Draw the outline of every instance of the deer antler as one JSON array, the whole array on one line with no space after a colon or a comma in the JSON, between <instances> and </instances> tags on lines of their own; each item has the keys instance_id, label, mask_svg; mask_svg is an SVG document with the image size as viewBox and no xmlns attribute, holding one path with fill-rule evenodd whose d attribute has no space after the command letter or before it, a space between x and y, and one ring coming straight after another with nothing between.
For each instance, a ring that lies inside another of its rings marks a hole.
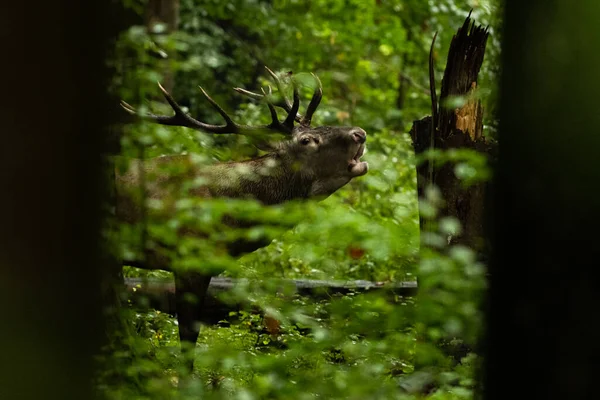
<instances>
[{"instance_id":1,"label":"deer antler","mask_svg":"<svg viewBox=\"0 0 600 400\"><path fill-rule=\"evenodd\" d=\"M293 103L289 106L288 115L284 121L280 122L273 105L268 99L267 94L257 95L265 98L271 114L272 121L269 125L255 126L241 125L234 122L230 116L200 87L203 94L210 103L224 119L226 125L213 125L202 122L195 119L183 111L168 91L158 82L159 88L175 113L173 116L167 116L151 114L142 115L142 118L153 121L159 124L171 126L181 126L190 128L209 133L228 134L256 135L270 131L287 134L288 136L292 132L299 107L299 95L297 87L294 85ZM129 114L138 115L138 113L134 107L121 100L121 105Z\"/></svg>"},{"instance_id":2,"label":"deer antler","mask_svg":"<svg viewBox=\"0 0 600 400\"><path fill-rule=\"evenodd\" d=\"M310 126L312 117L318 106L322 98L322 85L319 79L316 75L311 73L318 86L313 95L309 104L305 115L303 116L297 112L294 120L305 126ZM277 89L281 96L281 101L272 105L282 108L289 114L292 108L292 104L286 96L280 78L271 70L265 66L275 83ZM237 92L257 100L268 99L263 90L263 95L240 88L233 88ZM296 90L296 86L294 84L294 90ZM271 92L270 86L268 91Z\"/></svg>"}]
</instances>

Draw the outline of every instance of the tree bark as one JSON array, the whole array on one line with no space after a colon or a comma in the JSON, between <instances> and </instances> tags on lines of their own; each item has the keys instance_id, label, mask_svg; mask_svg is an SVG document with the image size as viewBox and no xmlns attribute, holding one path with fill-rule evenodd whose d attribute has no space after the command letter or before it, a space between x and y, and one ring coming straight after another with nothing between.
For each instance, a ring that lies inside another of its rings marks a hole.
<instances>
[{"instance_id":1,"label":"tree bark","mask_svg":"<svg viewBox=\"0 0 600 400\"><path fill-rule=\"evenodd\" d=\"M415 122L410 132L416 154L420 154L431 148L444 150L455 149L472 149L492 158L495 151L495 144L483 136L483 109L480 101L468 96L472 94L477 87L478 76L483 60L488 33L486 29L475 25L468 16L464 23L452 40L449 51L441 89L439 105L436 100L434 83L432 83L432 115ZM462 234L450 238L449 244L465 244L478 251L484 251L483 220L485 188L483 184L472 185L466 189L454 172L455 164L447 163L439 167L432 168L428 161L417 167L417 181L419 198L423 198L426 186L433 185L440 189L444 202L438 215L455 217L461 222ZM449 108L444 105L453 96L464 96L468 99L462 106ZM421 227L425 225L424 217L420 217Z\"/></svg>"},{"instance_id":2,"label":"tree bark","mask_svg":"<svg viewBox=\"0 0 600 400\"><path fill-rule=\"evenodd\" d=\"M146 27L152 36L167 35L173 33L178 29L179 19L180 0L149 0L146 11ZM167 59L162 67L163 79L161 83L167 91L172 92L174 85L174 74ZM164 24L165 30L159 31L156 29L159 24ZM177 55L169 53L168 58L172 59Z\"/></svg>"}]
</instances>

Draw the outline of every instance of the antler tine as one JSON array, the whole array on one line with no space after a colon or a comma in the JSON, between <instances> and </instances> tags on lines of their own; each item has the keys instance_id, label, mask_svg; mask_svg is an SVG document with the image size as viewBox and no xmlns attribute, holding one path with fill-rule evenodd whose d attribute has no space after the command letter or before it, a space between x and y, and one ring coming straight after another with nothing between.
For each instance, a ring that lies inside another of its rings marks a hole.
<instances>
[{"instance_id":1,"label":"antler tine","mask_svg":"<svg viewBox=\"0 0 600 400\"><path fill-rule=\"evenodd\" d=\"M247 96L256 100L261 100L263 97L263 95L246 90L242 88L236 87L232 89L237 92Z\"/></svg>"},{"instance_id":2,"label":"antler tine","mask_svg":"<svg viewBox=\"0 0 600 400\"><path fill-rule=\"evenodd\" d=\"M264 90L264 89L260 88L263 93L263 97L266 101L271 115L272 120L272 124L275 125L280 123L275 109L273 105L270 101L267 95Z\"/></svg>"},{"instance_id":3,"label":"antler tine","mask_svg":"<svg viewBox=\"0 0 600 400\"><path fill-rule=\"evenodd\" d=\"M293 129L295 119L296 119L299 107L299 100L300 102L298 87L294 82L293 87L293 103L289 112L283 124L285 126L289 128L289 129Z\"/></svg>"},{"instance_id":4,"label":"antler tine","mask_svg":"<svg viewBox=\"0 0 600 400\"><path fill-rule=\"evenodd\" d=\"M291 104L289 100L285 94L281 81L277 75L270 69L266 66L265 67L265 68L271 76L271 77L274 81L277 87L278 92L282 95L282 99L286 107L291 109ZM289 109L285 110L289 112Z\"/></svg>"},{"instance_id":5,"label":"antler tine","mask_svg":"<svg viewBox=\"0 0 600 400\"><path fill-rule=\"evenodd\" d=\"M306 115L302 116L298 111L293 119L304 126L310 126L312 118L322 99L322 85L320 79L313 73L311 73L317 84L317 88L315 91L307 108ZM292 109L293 105L289 100L285 94L282 83L277 74L266 66L264 67L266 69L275 83L282 99L280 103L270 103L270 104L284 109L289 114ZM252 92L242 88L237 87L233 89L241 94L257 100L265 99L264 90L262 95L258 93Z\"/></svg>"},{"instance_id":6,"label":"antler tine","mask_svg":"<svg viewBox=\"0 0 600 400\"><path fill-rule=\"evenodd\" d=\"M323 92L322 91L322 85L320 80L313 72L311 74L317 83L318 86L314 93L308 106L306 112L305 116L301 119L300 123L306 126L310 126L312 118L314 113L318 107L321 101Z\"/></svg>"},{"instance_id":7,"label":"antler tine","mask_svg":"<svg viewBox=\"0 0 600 400\"><path fill-rule=\"evenodd\" d=\"M291 109L291 104L285 95L282 91L280 82L277 86L278 86L278 91L281 95L282 99L280 102L273 103L272 101L270 104L276 107L283 108L288 114ZM252 92L242 88L236 87L234 90L239 93L259 101L263 99L264 95L258 93ZM303 117L301 114L297 113L295 120L300 123ZM269 95L272 91L270 85L269 87Z\"/></svg>"},{"instance_id":8,"label":"antler tine","mask_svg":"<svg viewBox=\"0 0 600 400\"><path fill-rule=\"evenodd\" d=\"M165 98L176 114L172 116L162 116L149 113L142 116L143 118L163 125L174 126L182 126L200 130L210 131L216 128L222 128L217 126L202 123L185 114L181 108L167 91L158 82L158 85ZM121 100L120 104L124 110L133 115L138 115L137 111L134 107ZM226 132L218 132L222 134Z\"/></svg>"},{"instance_id":9,"label":"antler tine","mask_svg":"<svg viewBox=\"0 0 600 400\"><path fill-rule=\"evenodd\" d=\"M121 99L120 104L121 106L124 110L133 115L137 114L135 108L126 102L122 100Z\"/></svg>"},{"instance_id":10,"label":"antler tine","mask_svg":"<svg viewBox=\"0 0 600 400\"><path fill-rule=\"evenodd\" d=\"M265 131L273 131L288 134L290 134L293 128L293 121L291 127L287 124L280 123L272 109L271 116L275 115L271 124L262 126L249 126L236 124L223 108L206 93L201 86L200 89L213 108L220 114L225 121L225 125L215 125L204 123L195 119L188 114L184 112L168 91L158 82L159 88L175 113L173 116L166 116L151 114L142 115L142 118L164 125L173 126L182 126L202 131L207 133L251 135L265 133ZM121 100L121 105L128 113L137 115L138 113L135 108Z\"/></svg>"},{"instance_id":11,"label":"antler tine","mask_svg":"<svg viewBox=\"0 0 600 400\"><path fill-rule=\"evenodd\" d=\"M223 118L225 121L227 126L239 128L231 118L218 104L218 103L211 98L201 86L198 87L209 102L217 111Z\"/></svg>"}]
</instances>

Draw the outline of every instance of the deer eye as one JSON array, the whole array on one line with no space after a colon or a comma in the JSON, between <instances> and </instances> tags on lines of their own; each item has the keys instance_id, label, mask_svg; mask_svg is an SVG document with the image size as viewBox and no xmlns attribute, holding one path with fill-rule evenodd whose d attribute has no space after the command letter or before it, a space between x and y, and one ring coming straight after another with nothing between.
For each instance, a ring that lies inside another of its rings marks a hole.
<instances>
[{"instance_id":1,"label":"deer eye","mask_svg":"<svg viewBox=\"0 0 600 400\"><path fill-rule=\"evenodd\" d=\"M305 137L301 139L300 142L303 145L308 145L310 143L310 139L311 138Z\"/></svg>"}]
</instances>

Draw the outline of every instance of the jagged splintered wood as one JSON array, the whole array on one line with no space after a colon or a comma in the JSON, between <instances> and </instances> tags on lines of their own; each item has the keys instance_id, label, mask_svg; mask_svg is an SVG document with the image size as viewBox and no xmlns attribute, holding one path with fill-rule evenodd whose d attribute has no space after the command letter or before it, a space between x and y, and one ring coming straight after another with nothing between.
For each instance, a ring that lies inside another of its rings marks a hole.
<instances>
[{"instance_id":1,"label":"jagged splintered wood","mask_svg":"<svg viewBox=\"0 0 600 400\"><path fill-rule=\"evenodd\" d=\"M483 109L480 100L469 96L477 89L478 74L483 62L487 39L489 35L488 29L471 22L468 16L463 25L457 32L450 45L446 67L442 81L440 96L440 104L438 108L439 121L437 121L438 139L447 140L458 133L465 135L473 141L477 141L483 137ZM461 107L456 108L444 107L443 104L453 96L467 97L466 103Z\"/></svg>"},{"instance_id":2,"label":"jagged splintered wood","mask_svg":"<svg viewBox=\"0 0 600 400\"><path fill-rule=\"evenodd\" d=\"M410 132L415 153L419 154L431 149L471 149L487 156L490 163L495 159L496 143L483 135L483 108L479 99L473 95L477 87L478 75L483 62L486 44L489 33L488 29L474 23L469 15L462 26L453 37L449 50L438 103L435 93L435 78L433 72L433 43L430 56L430 83L432 95L432 115L414 122ZM432 167L429 162L425 162L417 167L418 197L423 198L425 188L430 185L439 187L445 203L440 210L440 216L452 216L460 221L463 233L449 239L452 244L462 243L481 252L485 251L486 246L483 241L484 185L478 184L465 189L461 182L454 173L455 164L447 163L439 167ZM466 100L462 105L452 107L449 101L454 97L461 97ZM421 217L421 228L425 225Z\"/></svg>"},{"instance_id":3,"label":"jagged splintered wood","mask_svg":"<svg viewBox=\"0 0 600 400\"><path fill-rule=\"evenodd\" d=\"M359 293L374 292L385 292L393 296L411 297L417 293L417 283L412 281L381 285L383 284L362 280L354 281L299 280L284 280L282 286L290 285L294 287L293 293L301 296L305 296L315 300L329 298L333 296L352 292ZM173 280L155 278L151 279L143 278L125 278L125 285L129 299L133 306L144 308L149 307L172 315L176 315L175 300L175 286ZM216 324L220 321L230 319L229 312L251 308L249 301L245 303L239 301L224 301L220 295L231 291L240 283L244 283L246 281L228 278L212 278L203 310L201 322L207 324Z\"/></svg>"}]
</instances>

